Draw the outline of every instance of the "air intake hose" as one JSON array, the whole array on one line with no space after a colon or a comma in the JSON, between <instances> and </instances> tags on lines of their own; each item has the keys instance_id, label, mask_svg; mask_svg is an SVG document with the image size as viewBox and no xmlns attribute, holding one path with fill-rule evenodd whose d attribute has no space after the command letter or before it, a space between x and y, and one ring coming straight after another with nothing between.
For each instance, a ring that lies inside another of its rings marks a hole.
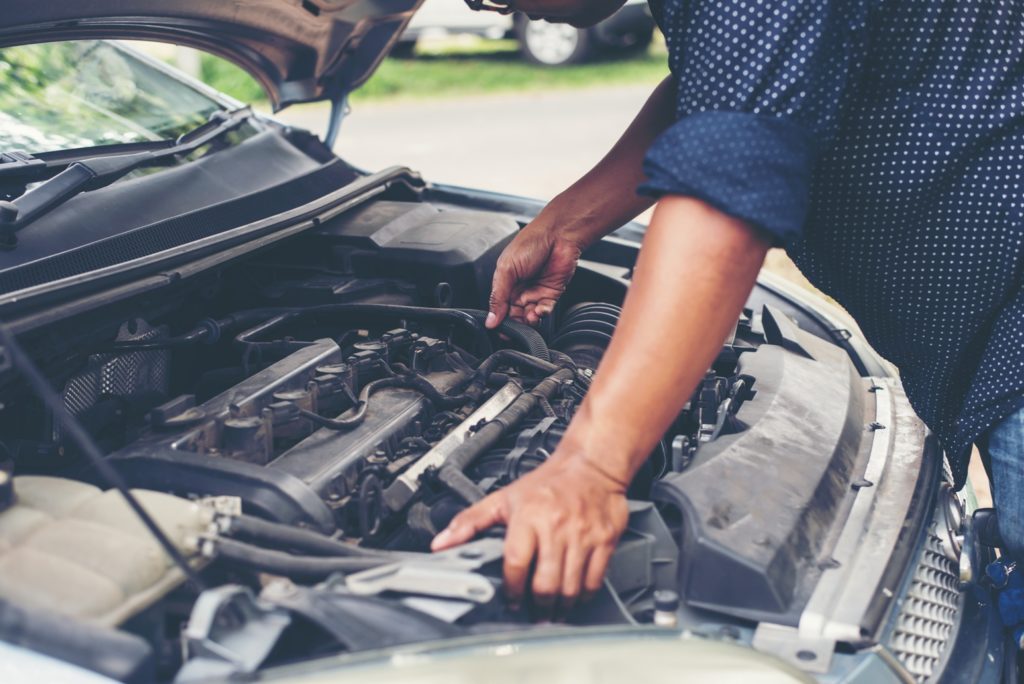
<instances>
[{"instance_id":1,"label":"air intake hose","mask_svg":"<svg viewBox=\"0 0 1024 684\"><path fill-rule=\"evenodd\" d=\"M550 355L548 346L541 334L530 326L510 318L506 317L498 327L498 331L506 335L519 347L530 354L545 361L550 361ZM481 310L469 309L460 309L480 322L484 322L489 312Z\"/></svg>"}]
</instances>

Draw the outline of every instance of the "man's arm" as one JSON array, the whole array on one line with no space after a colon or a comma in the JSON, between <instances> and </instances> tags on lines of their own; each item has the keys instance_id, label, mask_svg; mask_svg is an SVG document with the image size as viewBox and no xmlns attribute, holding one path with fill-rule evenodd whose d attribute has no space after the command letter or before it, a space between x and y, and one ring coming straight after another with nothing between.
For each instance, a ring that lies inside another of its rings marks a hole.
<instances>
[{"instance_id":1,"label":"man's arm","mask_svg":"<svg viewBox=\"0 0 1024 684\"><path fill-rule=\"evenodd\" d=\"M592 170L550 202L516 237L504 251L497 264L493 279L488 327L496 327L506 315L534 324L544 315L550 313L574 272L576 263L583 249L631 219L650 206L653 200L637 195L636 188L643 178L642 163L645 152L655 138L673 122L675 90L669 79L665 79L653 92L631 124L612 148Z\"/></svg>"},{"instance_id":2,"label":"man's arm","mask_svg":"<svg viewBox=\"0 0 1024 684\"><path fill-rule=\"evenodd\" d=\"M550 220L563 236L586 247L634 218L654 203L653 198L637 195L636 189L644 179L642 167L644 156L656 138L675 121L676 89L673 80L669 75L656 87L627 129L603 158L586 174L550 202L541 213Z\"/></svg>"},{"instance_id":3,"label":"man's arm","mask_svg":"<svg viewBox=\"0 0 1024 684\"><path fill-rule=\"evenodd\" d=\"M541 467L456 516L447 529L434 540L435 551L465 542L481 531L498 524L507 524L504 567L507 594L514 603L524 594L531 564L536 563L531 587L535 604L551 607L560 596L564 608L582 594L598 591L610 556L627 522L625 491L631 479L685 403L714 358L744 305L769 246L767 238L750 226L694 199L668 195L659 201L643 245L619 323L588 394L552 457Z\"/></svg>"}]
</instances>

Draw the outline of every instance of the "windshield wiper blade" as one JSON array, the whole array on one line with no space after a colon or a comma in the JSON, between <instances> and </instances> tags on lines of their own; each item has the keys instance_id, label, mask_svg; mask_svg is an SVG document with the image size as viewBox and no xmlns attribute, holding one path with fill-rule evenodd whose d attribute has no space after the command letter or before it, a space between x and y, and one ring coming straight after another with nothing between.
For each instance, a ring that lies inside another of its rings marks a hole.
<instances>
[{"instance_id":1,"label":"windshield wiper blade","mask_svg":"<svg viewBox=\"0 0 1024 684\"><path fill-rule=\"evenodd\" d=\"M173 157L191 152L214 141L218 137L235 128L252 116L250 108L244 107L233 111L215 113L210 122L187 134L163 149L102 156L74 161L58 174L11 201L0 201L0 249L13 249L17 243L17 233L78 194L103 187L142 167L163 162Z\"/></svg>"}]
</instances>

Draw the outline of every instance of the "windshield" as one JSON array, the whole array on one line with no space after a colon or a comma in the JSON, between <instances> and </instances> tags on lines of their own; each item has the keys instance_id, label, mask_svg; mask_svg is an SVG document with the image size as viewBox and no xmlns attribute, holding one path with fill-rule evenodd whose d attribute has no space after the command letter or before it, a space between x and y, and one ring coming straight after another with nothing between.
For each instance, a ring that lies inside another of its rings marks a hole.
<instances>
[{"instance_id":1,"label":"windshield","mask_svg":"<svg viewBox=\"0 0 1024 684\"><path fill-rule=\"evenodd\" d=\"M128 48L107 41L69 41L0 48L0 152L18 150L34 153L106 145L174 139L207 122L212 113L223 108L218 101L168 74Z\"/></svg>"}]
</instances>

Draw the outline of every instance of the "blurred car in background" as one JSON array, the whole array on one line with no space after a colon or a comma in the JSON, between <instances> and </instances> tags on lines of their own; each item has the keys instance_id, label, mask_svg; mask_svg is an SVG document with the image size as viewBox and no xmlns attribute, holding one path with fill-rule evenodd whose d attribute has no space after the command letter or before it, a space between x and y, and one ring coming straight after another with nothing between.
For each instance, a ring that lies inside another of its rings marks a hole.
<instances>
[{"instance_id":1,"label":"blurred car in background","mask_svg":"<svg viewBox=\"0 0 1024 684\"><path fill-rule=\"evenodd\" d=\"M653 38L655 24L645 0L629 0L616 14L593 27L580 29L569 25L530 20L523 14L502 15L494 12L473 12L461 0L426 0L409 24L392 54L411 56L417 41L425 37L459 35L475 35L490 39L513 38L518 41L523 56L527 61L544 66L558 66L582 63L601 55L634 53L647 47Z\"/></svg>"}]
</instances>

